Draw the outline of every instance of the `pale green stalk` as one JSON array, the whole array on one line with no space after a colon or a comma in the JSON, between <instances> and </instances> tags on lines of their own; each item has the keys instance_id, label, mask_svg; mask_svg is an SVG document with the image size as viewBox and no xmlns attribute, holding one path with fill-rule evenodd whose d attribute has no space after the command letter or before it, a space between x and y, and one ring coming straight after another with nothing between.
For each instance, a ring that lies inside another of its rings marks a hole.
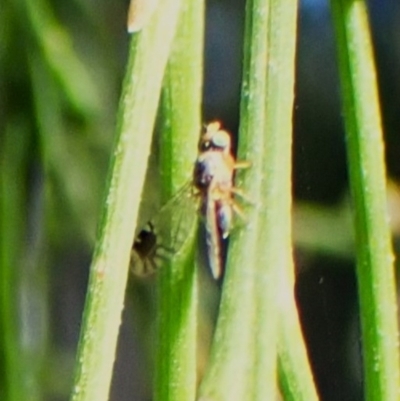
<instances>
[{"instance_id":1,"label":"pale green stalk","mask_svg":"<svg viewBox=\"0 0 400 401\"><path fill-rule=\"evenodd\" d=\"M158 7L149 25L133 38L132 42L118 118L117 136L111 163L107 197L105 201L102 220L91 267L88 292L78 353L74 389L71 397L72 401L106 401L108 397L127 280L130 249L132 245L140 200L150 148L153 126L165 68L177 24L181 4L179 0L160 0Z\"/></svg>"},{"instance_id":2,"label":"pale green stalk","mask_svg":"<svg viewBox=\"0 0 400 401\"><path fill-rule=\"evenodd\" d=\"M194 161L197 153L197 144L201 130L201 106L203 61L204 7L203 0L185 0L179 26L169 61L165 78L162 105L162 128L159 151L160 155L162 196L163 200L167 201L184 185L191 181ZM197 331L197 271L194 261L196 238L196 224L191 224L189 232L184 234L189 237L182 252L174 258L168 266L164 266L158 273L158 319L156 353L155 401L184 401L195 400L197 377L196 373ZM194 207L192 216L183 215L181 218L195 223L198 219ZM171 221L182 211L176 209L171 217ZM189 202L196 202L193 197Z\"/></svg>"},{"instance_id":3,"label":"pale green stalk","mask_svg":"<svg viewBox=\"0 0 400 401\"><path fill-rule=\"evenodd\" d=\"M366 5L363 0L330 0L336 32L337 45L347 140L347 151L351 191L354 205L354 221L356 234L357 274L360 305L366 401L394 401L400 398L400 383L396 289L393 265L393 254L386 205L386 177L383 139L375 68Z\"/></svg>"},{"instance_id":4,"label":"pale green stalk","mask_svg":"<svg viewBox=\"0 0 400 401\"><path fill-rule=\"evenodd\" d=\"M279 310L278 293L279 269L286 269L291 263L291 239L290 218L291 196L291 122L293 98L295 31L296 27L296 1L281 2L253 0L247 3L246 31L239 154L241 158L251 160L251 167L243 175L243 182L240 186L255 204L245 209L248 223L239 235L232 235L231 244L216 335L213 345L210 365L200 391L205 400L273 399L276 394L276 366L277 350L276 345Z\"/></svg>"},{"instance_id":5,"label":"pale green stalk","mask_svg":"<svg viewBox=\"0 0 400 401\"><path fill-rule=\"evenodd\" d=\"M279 314L276 318L277 334L279 377L284 400L309 401L319 400L316 391L298 316L294 293L294 271L292 252L292 226L291 222L292 210L292 117L294 98L295 59L297 24L297 0L272 0L270 13L269 56L267 84L266 139L264 150L266 158L264 162L267 184L262 187L265 201L265 213L261 215L260 220L266 237L259 242L259 254L264 256L266 267L263 279L257 278L260 305L265 308L266 302L261 299L266 298L265 291L273 294L272 302ZM260 325L265 327L264 334L257 343L259 348L258 355L263 355L265 359L267 354L262 352L268 345L272 336L268 331L266 319L262 319ZM263 395L267 390L262 377L268 362L267 360L259 367L258 382L258 399L262 400ZM267 269L271 271L268 276Z\"/></svg>"},{"instance_id":6,"label":"pale green stalk","mask_svg":"<svg viewBox=\"0 0 400 401\"><path fill-rule=\"evenodd\" d=\"M37 258L33 248L37 249L38 241L32 240L27 244L28 215L26 207L29 197L24 185L29 167L30 138L27 120L8 121L2 134L0 156L0 332L2 376L0 384L0 400L11 401L40 400L43 396L40 386L40 376L44 361L44 352L46 344L45 315L46 288L43 279L43 269L37 269ZM41 240L40 227L35 227L35 239ZM31 201L29 210L37 213Z\"/></svg>"},{"instance_id":7,"label":"pale green stalk","mask_svg":"<svg viewBox=\"0 0 400 401\"><path fill-rule=\"evenodd\" d=\"M247 1L246 10L246 23L244 63L244 79L242 89L241 119L239 160L251 160L251 167L240 175L241 180L236 185L243 189L255 205L245 208L247 225L231 235L229 252L224 281L219 315L215 335L213 340L209 364L199 390L201 401L240 401L253 398L254 390L254 334L256 330L257 309L254 282L258 266L255 248L259 231L257 220L260 212L261 196L260 189L263 179L263 147L265 132L265 119L268 15L269 5L265 0ZM272 353L276 349L272 340ZM270 374L264 378L270 382Z\"/></svg>"}]
</instances>

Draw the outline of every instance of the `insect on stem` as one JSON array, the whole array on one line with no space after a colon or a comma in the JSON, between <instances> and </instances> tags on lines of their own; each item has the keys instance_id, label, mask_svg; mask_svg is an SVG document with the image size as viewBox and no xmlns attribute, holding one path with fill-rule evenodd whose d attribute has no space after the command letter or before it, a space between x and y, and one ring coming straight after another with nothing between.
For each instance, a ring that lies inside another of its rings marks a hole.
<instances>
[{"instance_id":1,"label":"insect on stem","mask_svg":"<svg viewBox=\"0 0 400 401\"><path fill-rule=\"evenodd\" d=\"M131 256L131 267L136 274L151 273L164 261L173 258L183 247L190 231L197 219L196 209L202 215L205 226L208 260L213 277L217 279L221 277L223 271L222 250L223 242L229 235L232 228L233 214L239 215L245 221L244 214L234 199L234 194L246 199L246 195L239 189L234 186L233 180L235 170L251 166L249 162L237 162L232 154L230 134L221 128L221 124L217 121L207 124L205 132L200 138L197 158L194 164L193 177L191 181L171 199L149 223L146 229L140 231L133 245Z\"/></svg>"}]
</instances>

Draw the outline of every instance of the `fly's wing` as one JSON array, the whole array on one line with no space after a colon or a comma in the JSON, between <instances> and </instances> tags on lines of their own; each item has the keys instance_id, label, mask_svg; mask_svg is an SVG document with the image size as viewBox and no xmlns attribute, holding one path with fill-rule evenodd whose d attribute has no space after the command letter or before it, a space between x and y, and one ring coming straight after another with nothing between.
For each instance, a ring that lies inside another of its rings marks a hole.
<instances>
[{"instance_id":1,"label":"fly's wing","mask_svg":"<svg viewBox=\"0 0 400 401\"><path fill-rule=\"evenodd\" d=\"M133 273L141 276L150 274L168 262L181 251L190 235L190 233L197 221L197 209L198 201L192 193L192 186L191 182L186 185L164 205L139 233L136 238L132 247L131 254L130 267Z\"/></svg>"}]
</instances>

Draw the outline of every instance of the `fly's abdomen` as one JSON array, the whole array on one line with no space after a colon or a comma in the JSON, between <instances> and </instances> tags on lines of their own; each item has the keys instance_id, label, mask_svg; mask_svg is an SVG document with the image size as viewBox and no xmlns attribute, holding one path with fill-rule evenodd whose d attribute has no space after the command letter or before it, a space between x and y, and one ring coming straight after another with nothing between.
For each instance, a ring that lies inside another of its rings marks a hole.
<instances>
[{"instance_id":1,"label":"fly's abdomen","mask_svg":"<svg viewBox=\"0 0 400 401\"><path fill-rule=\"evenodd\" d=\"M217 222L219 231L223 239L226 239L229 235L230 229L231 231L233 213L231 204L227 202L217 202L216 208L217 218Z\"/></svg>"},{"instance_id":2,"label":"fly's abdomen","mask_svg":"<svg viewBox=\"0 0 400 401\"><path fill-rule=\"evenodd\" d=\"M222 273L222 256L221 249L222 245L221 241L221 237L218 226L217 215L216 202L209 199L206 205L206 218L205 220L206 238L208 259L211 271L214 279L218 279Z\"/></svg>"}]
</instances>

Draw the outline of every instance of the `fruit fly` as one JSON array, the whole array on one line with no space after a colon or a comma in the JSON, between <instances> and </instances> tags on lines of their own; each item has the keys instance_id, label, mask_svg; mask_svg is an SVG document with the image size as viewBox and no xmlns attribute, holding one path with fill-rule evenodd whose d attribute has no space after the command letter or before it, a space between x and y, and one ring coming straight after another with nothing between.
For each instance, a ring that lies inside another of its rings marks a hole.
<instances>
[{"instance_id":1,"label":"fruit fly","mask_svg":"<svg viewBox=\"0 0 400 401\"><path fill-rule=\"evenodd\" d=\"M212 122L206 126L206 132L201 136L198 148L199 152L195 162L192 181L170 200L137 236L132 248L131 257L131 267L136 274L148 274L181 250L196 219L196 208L200 213L205 223L208 260L213 277L218 280L222 273L222 243L229 235L231 229L234 212L242 216L240 209L234 201L234 194L242 195L241 191L233 185L234 170L249 166L246 162L238 163L232 154L231 143L231 138L228 132L222 129L220 122ZM163 243L165 238L169 238L168 247Z\"/></svg>"},{"instance_id":2,"label":"fruit fly","mask_svg":"<svg viewBox=\"0 0 400 401\"><path fill-rule=\"evenodd\" d=\"M199 145L199 154L195 163L193 179L193 185L199 192L201 201L200 206L200 210L205 222L207 247L209 264L213 275L215 279L219 278L222 273L222 258L221 254L222 244L222 240L228 238L232 225L232 221L233 211L242 216L240 209L234 200L233 194L241 195L241 191L234 187L233 182L234 171L239 168L247 167L247 162L237 163L232 153L231 142L231 138L228 132L221 129L221 124L218 122L214 122L207 125L205 134L201 137Z\"/></svg>"}]
</instances>

